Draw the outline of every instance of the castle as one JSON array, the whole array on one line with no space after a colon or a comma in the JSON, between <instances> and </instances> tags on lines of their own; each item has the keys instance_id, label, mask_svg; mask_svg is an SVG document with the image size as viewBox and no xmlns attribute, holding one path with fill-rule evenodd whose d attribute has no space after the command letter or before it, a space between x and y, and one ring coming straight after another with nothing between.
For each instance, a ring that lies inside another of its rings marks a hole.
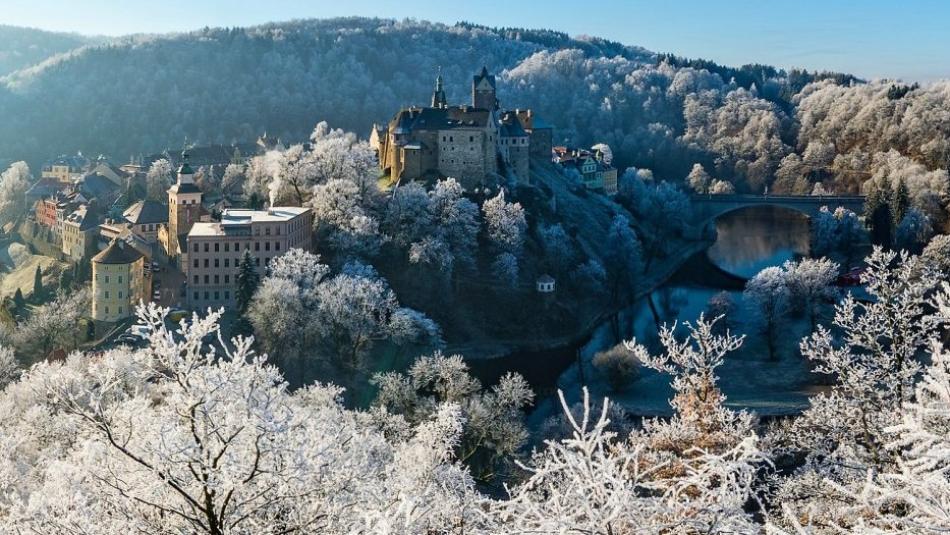
<instances>
[{"instance_id":1,"label":"castle","mask_svg":"<svg viewBox=\"0 0 950 535\"><path fill-rule=\"evenodd\" d=\"M495 78L485 67L472 78L472 105L448 105L441 74L437 77L430 107L411 107L400 110L384 128L374 124L369 141L377 152L381 169L394 185L403 180L423 179L443 176L456 178L466 189L486 184L491 176L509 171L522 181L528 182L531 156L538 156L549 161L552 147L553 129L530 110L500 111Z\"/></svg>"}]
</instances>

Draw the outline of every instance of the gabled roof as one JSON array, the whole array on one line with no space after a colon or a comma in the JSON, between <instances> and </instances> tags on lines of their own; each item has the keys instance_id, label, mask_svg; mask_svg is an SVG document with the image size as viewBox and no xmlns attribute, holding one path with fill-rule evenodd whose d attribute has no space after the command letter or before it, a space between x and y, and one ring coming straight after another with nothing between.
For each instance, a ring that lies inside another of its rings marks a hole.
<instances>
[{"instance_id":1,"label":"gabled roof","mask_svg":"<svg viewBox=\"0 0 950 535\"><path fill-rule=\"evenodd\" d=\"M98 224L98 214L87 205L81 205L66 217L66 222L77 225L80 231L85 231L97 228Z\"/></svg>"},{"instance_id":2,"label":"gabled roof","mask_svg":"<svg viewBox=\"0 0 950 535\"><path fill-rule=\"evenodd\" d=\"M100 264L132 264L140 259L144 256L133 247L115 238L108 247L93 257L92 262Z\"/></svg>"},{"instance_id":3,"label":"gabled roof","mask_svg":"<svg viewBox=\"0 0 950 535\"><path fill-rule=\"evenodd\" d=\"M143 200L135 203L123 212L123 217L130 223L134 225L158 223L167 223L168 219L168 209L166 205L150 200Z\"/></svg>"},{"instance_id":4,"label":"gabled roof","mask_svg":"<svg viewBox=\"0 0 950 535\"><path fill-rule=\"evenodd\" d=\"M92 173L84 176L80 179L79 190L85 194L88 198L103 198L110 197L118 193L120 187L109 178L98 173Z\"/></svg>"}]
</instances>

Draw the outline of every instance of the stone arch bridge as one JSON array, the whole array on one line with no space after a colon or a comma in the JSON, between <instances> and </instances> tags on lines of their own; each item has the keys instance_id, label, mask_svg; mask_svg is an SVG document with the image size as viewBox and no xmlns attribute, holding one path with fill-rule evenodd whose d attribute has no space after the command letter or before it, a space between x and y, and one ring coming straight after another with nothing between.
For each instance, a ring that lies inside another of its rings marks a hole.
<instances>
[{"instance_id":1,"label":"stone arch bridge","mask_svg":"<svg viewBox=\"0 0 950 535\"><path fill-rule=\"evenodd\" d=\"M728 195L703 194L691 196L694 222L701 227L728 213L745 208L760 206L778 207L797 211L811 218L818 214L822 206L827 206L831 211L840 206L860 214L864 210L865 197L858 195L832 195L828 196L796 195L748 195L740 194Z\"/></svg>"}]
</instances>

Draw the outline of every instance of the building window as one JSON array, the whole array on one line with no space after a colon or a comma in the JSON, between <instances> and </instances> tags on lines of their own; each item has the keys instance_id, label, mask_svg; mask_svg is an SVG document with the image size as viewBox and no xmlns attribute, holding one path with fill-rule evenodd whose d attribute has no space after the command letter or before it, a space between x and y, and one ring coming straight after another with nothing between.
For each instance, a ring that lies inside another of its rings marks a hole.
<instances>
[{"instance_id":1,"label":"building window","mask_svg":"<svg viewBox=\"0 0 950 535\"><path fill-rule=\"evenodd\" d=\"M193 295L194 300L197 301L199 298L199 292L195 291Z\"/></svg>"},{"instance_id":2,"label":"building window","mask_svg":"<svg viewBox=\"0 0 950 535\"><path fill-rule=\"evenodd\" d=\"M193 261L193 266L194 268L198 268L199 266L199 261L196 257Z\"/></svg>"},{"instance_id":3,"label":"building window","mask_svg":"<svg viewBox=\"0 0 950 535\"><path fill-rule=\"evenodd\" d=\"M108 314L109 314L110 311L108 306L106 306L105 309L105 313Z\"/></svg>"},{"instance_id":4,"label":"building window","mask_svg":"<svg viewBox=\"0 0 950 535\"><path fill-rule=\"evenodd\" d=\"M219 252L219 243L215 242L214 245L214 252Z\"/></svg>"},{"instance_id":5,"label":"building window","mask_svg":"<svg viewBox=\"0 0 950 535\"><path fill-rule=\"evenodd\" d=\"M118 298L120 298L120 300L123 296L123 294L120 290L118 293ZM121 313L121 309L120 308L119 313Z\"/></svg>"},{"instance_id":6,"label":"building window","mask_svg":"<svg viewBox=\"0 0 950 535\"><path fill-rule=\"evenodd\" d=\"M224 282L225 284L229 284L230 282L230 276L227 274L225 274L224 277Z\"/></svg>"},{"instance_id":7,"label":"building window","mask_svg":"<svg viewBox=\"0 0 950 535\"><path fill-rule=\"evenodd\" d=\"M123 282L122 277L123 276L118 276L118 283L122 284L121 283Z\"/></svg>"},{"instance_id":8,"label":"building window","mask_svg":"<svg viewBox=\"0 0 950 535\"><path fill-rule=\"evenodd\" d=\"M199 247L198 243L194 243L193 248L193 252L197 253L199 249Z\"/></svg>"},{"instance_id":9,"label":"building window","mask_svg":"<svg viewBox=\"0 0 950 535\"><path fill-rule=\"evenodd\" d=\"M268 227L265 227L265 234L266 236L270 236L271 234L271 229L268 225Z\"/></svg>"},{"instance_id":10,"label":"building window","mask_svg":"<svg viewBox=\"0 0 950 535\"><path fill-rule=\"evenodd\" d=\"M209 243L204 243L204 252L209 252Z\"/></svg>"},{"instance_id":11,"label":"building window","mask_svg":"<svg viewBox=\"0 0 950 535\"><path fill-rule=\"evenodd\" d=\"M199 277L198 275L194 275L194 284L199 284Z\"/></svg>"},{"instance_id":12,"label":"building window","mask_svg":"<svg viewBox=\"0 0 950 535\"><path fill-rule=\"evenodd\" d=\"M225 268L229 268L230 266L230 260L229 258L225 258L224 261L224 266Z\"/></svg>"},{"instance_id":13,"label":"building window","mask_svg":"<svg viewBox=\"0 0 950 535\"><path fill-rule=\"evenodd\" d=\"M224 245L224 252L229 252L229 243L226 242Z\"/></svg>"},{"instance_id":14,"label":"building window","mask_svg":"<svg viewBox=\"0 0 950 535\"><path fill-rule=\"evenodd\" d=\"M105 283L109 283L110 282L110 278L107 274L105 277Z\"/></svg>"},{"instance_id":15,"label":"building window","mask_svg":"<svg viewBox=\"0 0 950 535\"><path fill-rule=\"evenodd\" d=\"M123 309L120 305L120 307L118 307L118 313L120 316L123 312Z\"/></svg>"},{"instance_id":16,"label":"building window","mask_svg":"<svg viewBox=\"0 0 950 535\"><path fill-rule=\"evenodd\" d=\"M210 283L210 276L206 274L205 276L204 274L204 282L206 285Z\"/></svg>"},{"instance_id":17,"label":"building window","mask_svg":"<svg viewBox=\"0 0 950 535\"><path fill-rule=\"evenodd\" d=\"M260 242L255 242L254 244L254 248L255 252L260 251Z\"/></svg>"},{"instance_id":18,"label":"building window","mask_svg":"<svg viewBox=\"0 0 950 535\"><path fill-rule=\"evenodd\" d=\"M271 242L267 241L269 242L265 242L265 251L270 251L270 244Z\"/></svg>"},{"instance_id":19,"label":"building window","mask_svg":"<svg viewBox=\"0 0 950 535\"><path fill-rule=\"evenodd\" d=\"M204 299L207 300L210 298L210 292L206 291L204 293Z\"/></svg>"},{"instance_id":20,"label":"building window","mask_svg":"<svg viewBox=\"0 0 950 535\"><path fill-rule=\"evenodd\" d=\"M104 293L105 293L105 298L108 299L110 298L110 293L107 289Z\"/></svg>"},{"instance_id":21,"label":"building window","mask_svg":"<svg viewBox=\"0 0 950 535\"><path fill-rule=\"evenodd\" d=\"M220 299L220 295L219 291L215 291L214 294L214 298L215 300L219 300Z\"/></svg>"},{"instance_id":22,"label":"building window","mask_svg":"<svg viewBox=\"0 0 950 535\"><path fill-rule=\"evenodd\" d=\"M204 260L204 267L207 268L209 267L209 260L210 259L206 258Z\"/></svg>"},{"instance_id":23,"label":"building window","mask_svg":"<svg viewBox=\"0 0 950 535\"><path fill-rule=\"evenodd\" d=\"M217 268L219 267L219 260L220 259L216 258L214 260L214 267Z\"/></svg>"},{"instance_id":24,"label":"building window","mask_svg":"<svg viewBox=\"0 0 950 535\"><path fill-rule=\"evenodd\" d=\"M230 291L226 290L225 292L224 290L224 296L225 300L230 300Z\"/></svg>"},{"instance_id":25,"label":"building window","mask_svg":"<svg viewBox=\"0 0 950 535\"><path fill-rule=\"evenodd\" d=\"M261 258L257 257L255 259L255 265L258 267L260 267L260 259Z\"/></svg>"},{"instance_id":26,"label":"building window","mask_svg":"<svg viewBox=\"0 0 950 535\"><path fill-rule=\"evenodd\" d=\"M275 242L275 251L280 251L280 242Z\"/></svg>"},{"instance_id":27,"label":"building window","mask_svg":"<svg viewBox=\"0 0 950 535\"><path fill-rule=\"evenodd\" d=\"M217 275L214 275L214 282L215 284L219 284L219 275L215 274Z\"/></svg>"}]
</instances>

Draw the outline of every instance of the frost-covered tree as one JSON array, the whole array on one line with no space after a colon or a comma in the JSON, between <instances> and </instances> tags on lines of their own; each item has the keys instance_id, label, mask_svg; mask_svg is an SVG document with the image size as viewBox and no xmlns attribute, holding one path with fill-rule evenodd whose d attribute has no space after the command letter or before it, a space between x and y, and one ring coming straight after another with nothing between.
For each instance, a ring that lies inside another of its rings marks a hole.
<instances>
[{"instance_id":1,"label":"frost-covered tree","mask_svg":"<svg viewBox=\"0 0 950 535\"><path fill-rule=\"evenodd\" d=\"M315 186L309 204L314 213L314 224L319 236L327 241L337 252L345 257L352 255L361 256L372 256L377 253L382 242L382 237L379 231L379 223L373 215L364 209L363 204L365 199L358 184L346 179L332 179L326 183Z\"/></svg>"},{"instance_id":2,"label":"frost-covered tree","mask_svg":"<svg viewBox=\"0 0 950 535\"><path fill-rule=\"evenodd\" d=\"M815 259L805 258L798 261L787 261L783 266L785 280L791 305L805 312L810 321L812 332L816 328L822 303L835 299L836 292L832 285L835 281L839 272L839 265L826 258Z\"/></svg>"},{"instance_id":3,"label":"frost-covered tree","mask_svg":"<svg viewBox=\"0 0 950 535\"><path fill-rule=\"evenodd\" d=\"M710 188L711 182L711 178L700 163L695 163L687 176L686 180L691 189L696 193L702 194L707 193L712 193Z\"/></svg>"},{"instance_id":4,"label":"frost-covered tree","mask_svg":"<svg viewBox=\"0 0 950 535\"><path fill-rule=\"evenodd\" d=\"M167 191L173 183L173 169L171 163L165 157L152 162L146 174L146 194L148 199L158 201L162 201L167 200Z\"/></svg>"},{"instance_id":5,"label":"frost-covered tree","mask_svg":"<svg viewBox=\"0 0 950 535\"><path fill-rule=\"evenodd\" d=\"M148 348L136 351L124 348L97 355L74 355L62 363L39 363L0 395L2 479L18 492L4 495L0 515L0 527L5 532L122 534L127 533L195 533L215 535L230 533L409 533L452 530L457 525L481 524L471 476L451 455L462 428L458 407L444 404L414 428L343 408L340 388L316 384L290 392L277 370L251 350L251 340L239 338L209 347L203 341L217 337L220 312L184 321L176 332L169 331L162 310L152 306L140 311L140 321L151 328Z\"/></svg>"},{"instance_id":6,"label":"frost-covered tree","mask_svg":"<svg viewBox=\"0 0 950 535\"><path fill-rule=\"evenodd\" d=\"M596 259L589 259L581 264L571 273L571 277L575 284L589 295L595 297L600 296L607 290L608 276L607 271L601 262Z\"/></svg>"},{"instance_id":7,"label":"frost-covered tree","mask_svg":"<svg viewBox=\"0 0 950 535\"><path fill-rule=\"evenodd\" d=\"M470 467L476 478L489 482L497 482L503 479L511 469L510 463L525 445L528 437L524 411L530 406L535 395L522 376L516 373L509 373L502 377L497 384L487 389L472 375L461 356L455 355L448 357L436 352L434 355L418 357L406 373L389 372L375 375L372 381L379 389L374 405L390 413L402 415L413 426L432 419L446 403L458 405L464 422L462 435L455 447L456 457Z\"/></svg>"},{"instance_id":8,"label":"frost-covered tree","mask_svg":"<svg viewBox=\"0 0 950 535\"><path fill-rule=\"evenodd\" d=\"M605 258L607 280L611 296L615 300L635 289L638 277L643 269L642 250L639 239L630 226L629 220L624 215L616 215L612 221L606 238L607 252Z\"/></svg>"},{"instance_id":9,"label":"frost-covered tree","mask_svg":"<svg viewBox=\"0 0 950 535\"><path fill-rule=\"evenodd\" d=\"M773 266L763 269L747 282L744 292L744 298L753 308L757 312L762 331L766 339L770 357L776 358L778 331L784 320L789 304L789 291L785 274L782 268Z\"/></svg>"},{"instance_id":10,"label":"frost-covered tree","mask_svg":"<svg viewBox=\"0 0 950 535\"><path fill-rule=\"evenodd\" d=\"M806 513L816 525L827 527L843 520L842 513L834 502L850 500L844 488L856 489L863 483L869 471L892 470L899 459L899 453L889 449L885 430L899 423L902 406L913 400L914 382L921 368L918 358L948 318L935 313L929 303L937 280L919 258L876 249L866 261L868 267L862 278L871 299L858 301L849 295L835 307L834 331L821 327L801 343L802 353L813 362L816 372L826 374L834 380L829 392L812 398L810 407L800 417L775 431L772 441L781 448L804 456L804 465L780 487L779 499Z\"/></svg>"},{"instance_id":11,"label":"frost-covered tree","mask_svg":"<svg viewBox=\"0 0 950 535\"><path fill-rule=\"evenodd\" d=\"M637 357L622 344L618 345L595 354L591 362L609 384L614 391L620 391L627 387L639 374L641 363Z\"/></svg>"},{"instance_id":12,"label":"frost-covered tree","mask_svg":"<svg viewBox=\"0 0 950 535\"><path fill-rule=\"evenodd\" d=\"M439 326L419 312L400 306L394 293L382 279L343 272L333 277L318 286L316 290L316 308L312 312L312 321L319 326L321 342L331 360L352 368L362 368L364 356L376 341L387 340L398 345L406 343L437 344L441 341Z\"/></svg>"},{"instance_id":13,"label":"frost-covered tree","mask_svg":"<svg viewBox=\"0 0 950 535\"><path fill-rule=\"evenodd\" d=\"M243 193L243 189L246 169L245 165L238 163L229 163L225 169L221 181L221 190L224 195L230 197L236 196Z\"/></svg>"},{"instance_id":14,"label":"frost-covered tree","mask_svg":"<svg viewBox=\"0 0 950 535\"><path fill-rule=\"evenodd\" d=\"M506 201L504 190L500 190L496 196L484 201L482 208L486 232L490 241L498 251L509 253L517 257L521 254L527 227L524 210L520 203L510 203Z\"/></svg>"},{"instance_id":15,"label":"frost-covered tree","mask_svg":"<svg viewBox=\"0 0 950 535\"><path fill-rule=\"evenodd\" d=\"M556 275L560 275L566 273L568 269L574 262L576 254L573 244L570 237L560 223L551 225L542 225L539 230L540 241L543 248L546 262Z\"/></svg>"},{"instance_id":16,"label":"frost-covered tree","mask_svg":"<svg viewBox=\"0 0 950 535\"><path fill-rule=\"evenodd\" d=\"M715 195L731 195L736 193L735 186L731 182L714 178L709 187L708 192Z\"/></svg>"},{"instance_id":17,"label":"frost-covered tree","mask_svg":"<svg viewBox=\"0 0 950 535\"><path fill-rule=\"evenodd\" d=\"M0 225L14 220L26 213L27 208L25 197L31 179L31 175L28 165L24 162L20 161L14 163L0 175Z\"/></svg>"},{"instance_id":18,"label":"frost-covered tree","mask_svg":"<svg viewBox=\"0 0 950 535\"><path fill-rule=\"evenodd\" d=\"M946 281L950 279L950 235L942 234L933 237L921 253L921 259L924 265L929 266L937 276Z\"/></svg>"},{"instance_id":19,"label":"frost-covered tree","mask_svg":"<svg viewBox=\"0 0 950 535\"><path fill-rule=\"evenodd\" d=\"M33 309L26 321L18 325L13 335L14 343L18 353L36 358L47 357L52 351L61 350L67 353L77 348L85 340L86 328L81 320L87 315L91 305L91 295L88 287L78 291L60 293L52 301Z\"/></svg>"},{"instance_id":20,"label":"frost-covered tree","mask_svg":"<svg viewBox=\"0 0 950 535\"><path fill-rule=\"evenodd\" d=\"M843 207L836 208L833 212L823 206L811 221L811 228L810 251L813 256L829 256L836 255L842 259L845 267L850 267L858 248L868 240L868 232L857 214Z\"/></svg>"},{"instance_id":21,"label":"frost-covered tree","mask_svg":"<svg viewBox=\"0 0 950 535\"><path fill-rule=\"evenodd\" d=\"M922 252L923 248L929 241L933 233L933 229L931 223L930 218L919 209L911 207L906 210L904 215L895 229L895 246L900 249L906 250L914 254L918 254Z\"/></svg>"},{"instance_id":22,"label":"frost-covered tree","mask_svg":"<svg viewBox=\"0 0 950 535\"><path fill-rule=\"evenodd\" d=\"M491 263L491 272L499 287L504 289L517 287L520 272L520 268L518 258L513 254L509 252L502 252L496 256L495 260Z\"/></svg>"},{"instance_id":23,"label":"frost-covered tree","mask_svg":"<svg viewBox=\"0 0 950 535\"><path fill-rule=\"evenodd\" d=\"M644 256L644 267L648 269L652 261L667 254L677 239L680 238L691 218L691 208L688 197L675 186L667 182L661 182L655 186L646 188L643 195L637 200L636 212L638 225L644 231L639 235L643 242Z\"/></svg>"}]
</instances>

